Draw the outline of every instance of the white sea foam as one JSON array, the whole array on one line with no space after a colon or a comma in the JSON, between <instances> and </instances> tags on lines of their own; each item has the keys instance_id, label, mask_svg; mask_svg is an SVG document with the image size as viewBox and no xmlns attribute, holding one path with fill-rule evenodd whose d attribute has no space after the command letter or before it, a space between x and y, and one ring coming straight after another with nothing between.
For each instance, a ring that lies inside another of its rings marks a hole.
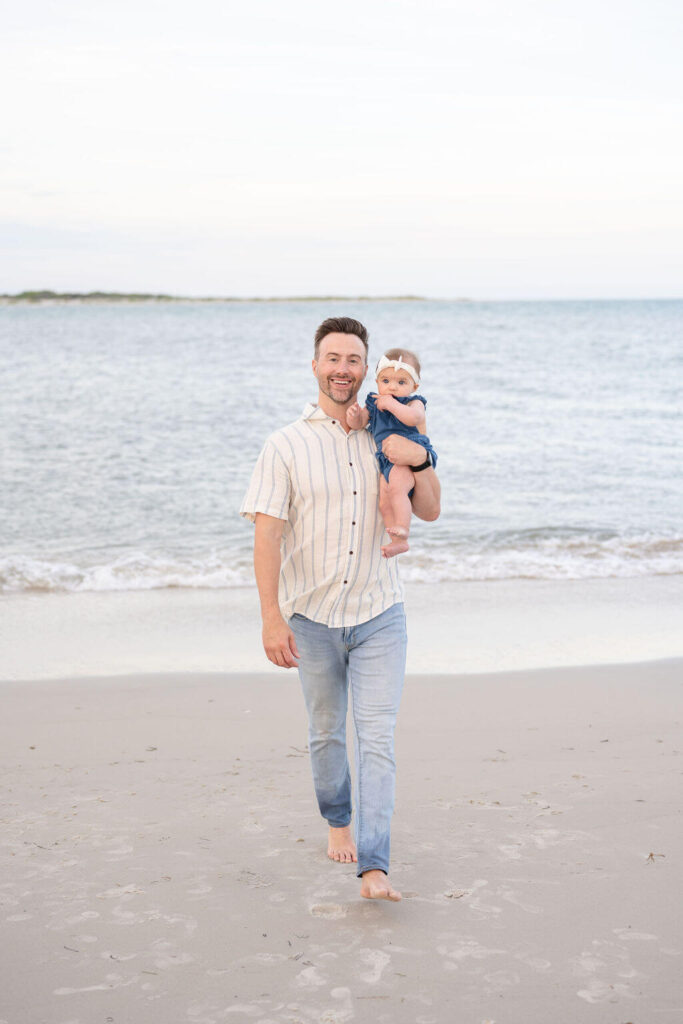
<instances>
[{"instance_id":1,"label":"white sea foam","mask_svg":"<svg viewBox=\"0 0 683 1024\"><path fill-rule=\"evenodd\" d=\"M505 531L481 537L434 543L425 529L408 554L401 558L401 575L406 582L453 582L522 579L555 580L625 578L683 574L683 535L661 536L646 534L624 537L570 530ZM250 548L243 547L236 551L225 550L191 557L133 552L93 564L38 558L26 555L7 556L0 560L0 592L49 592L126 591L177 588L226 589L254 584Z\"/></svg>"},{"instance_id":2,"label":"white sea foam","mask_svg":"<svg viewBox=\"0 0 683 1024\"><path fill-rule=\"evenodd\" d=\"M506 531L434 548L427 538L423 549L417 544L403 562L402 575L406 581L475 581L517 579L549 579L629 578L656 575L673 575L683 573L683 535L658 536L651 533L623 536L572 529L549 529L522 531Z\"/></svg>"},{"instance_id":3,"label":"white sea foam","mask_svg":"<svg viewBox=\"0 0 683 1024\"><path fill-rule=\"evenodd\" d=\"M186 560L135 553L111 561L88 566L59 561L51 561L24 556L11 556L0 560L0 592L47 591L81 592L86 591L122 591L176 588L199 588L222 589L247 585L254 582L247 560L242 559L243 564L218 561L214 555L201 559Z\"/></svg>"}]
</instances>

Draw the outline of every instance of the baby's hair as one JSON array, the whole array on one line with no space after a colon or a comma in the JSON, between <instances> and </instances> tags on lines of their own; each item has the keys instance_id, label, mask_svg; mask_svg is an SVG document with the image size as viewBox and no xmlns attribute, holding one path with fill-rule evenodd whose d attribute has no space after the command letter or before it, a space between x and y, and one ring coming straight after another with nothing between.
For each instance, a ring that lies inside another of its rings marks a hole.
<instances>
[{"instance_id":1,"label":"baby's hair","mask_svg":"<svg viewBox=\"0 0 683 1024\"><path fill-rule=\"evenodd\" d=\"M392 348L384 353L385 357L390 360L394 360L403 359L403 361L411 364L416 369L418 376L421 376L421 368L419 359L416 354L409 350L397 348Z\"/></svg>"}]
</instances>

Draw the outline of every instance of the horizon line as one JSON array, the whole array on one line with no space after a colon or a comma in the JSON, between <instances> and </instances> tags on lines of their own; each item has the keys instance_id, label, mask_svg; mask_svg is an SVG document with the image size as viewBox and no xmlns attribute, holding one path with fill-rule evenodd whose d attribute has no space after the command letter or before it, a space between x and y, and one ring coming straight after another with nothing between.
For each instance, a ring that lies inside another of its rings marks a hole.
<instances>
[{"instance_id":1,"label":"horizon line","mask_svg":"<svg viewBox=\"0 0 683 1024\"><path fill-rule=\"evenodd\" d=\"M29 289L14 293L0 293L0 302L35 304L53 301L69 302L80 301L98 302L110 301L147 302L232 302L236 303L318 302L348 301L363 302L399 301L404 302L451 302L464 303L513 302L616 302L681 301L683 296L620 296L506 297L475 298L468 296L434 296L410 294L380 295L365 294L357 295L332 294L240 296L187 295L155 292L128 292L93 290L86 292L67 291L59 292L48 289Z\"/></svg>"}]
</instances>

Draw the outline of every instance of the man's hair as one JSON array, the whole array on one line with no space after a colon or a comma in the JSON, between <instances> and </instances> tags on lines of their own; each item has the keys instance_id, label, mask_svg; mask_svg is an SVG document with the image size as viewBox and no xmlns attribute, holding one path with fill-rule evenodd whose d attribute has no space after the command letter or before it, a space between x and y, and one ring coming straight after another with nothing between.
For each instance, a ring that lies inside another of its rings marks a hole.
<instances>
[{"instance_id":1,"label":"man's hair","mask_svg":"<svg viewBox=\"0 0 683 1024\"><path fill-rule=\"evenodd\" d=\"M416 354L409 350L400 348L393 348L386 351L383 355L390 360L397 360L402 358L404 362L410 363L417 370L418 376L421 376L421 367L419 359Z\"/></svg>"},{"instance_id":2,"label":"man's hair","mask_svg":"<svg viewBox=\"0 0 683 1024\"><path fill-rule=\"evenodd\" d=\"M315 333L314 359L318 360L321 341L330 333L339 333L358 336L365 348L365 358L367 363L369 333L364 325L359 321L349 317L330 317L321 323Z\"/></svg>"}]
</instances>

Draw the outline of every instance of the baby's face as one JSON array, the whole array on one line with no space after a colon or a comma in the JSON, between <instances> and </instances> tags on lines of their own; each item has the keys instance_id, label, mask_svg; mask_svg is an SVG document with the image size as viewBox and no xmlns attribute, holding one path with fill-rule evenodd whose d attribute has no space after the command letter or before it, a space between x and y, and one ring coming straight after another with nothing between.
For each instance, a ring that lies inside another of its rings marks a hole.
<instances>
[{"instance_id":1,"label":"baby's face","mask_svg":"<svg viewBox=\"0 0 683 1024\"><path fill-rule=\"evenodd\" d=\"M409 395L417 389L413 379L405 370L401 369L397 370L392 367L385 367L378 375L376 381L379 395L391 395L395 397L401 397Z\"/></svg>"}]
</instances>

